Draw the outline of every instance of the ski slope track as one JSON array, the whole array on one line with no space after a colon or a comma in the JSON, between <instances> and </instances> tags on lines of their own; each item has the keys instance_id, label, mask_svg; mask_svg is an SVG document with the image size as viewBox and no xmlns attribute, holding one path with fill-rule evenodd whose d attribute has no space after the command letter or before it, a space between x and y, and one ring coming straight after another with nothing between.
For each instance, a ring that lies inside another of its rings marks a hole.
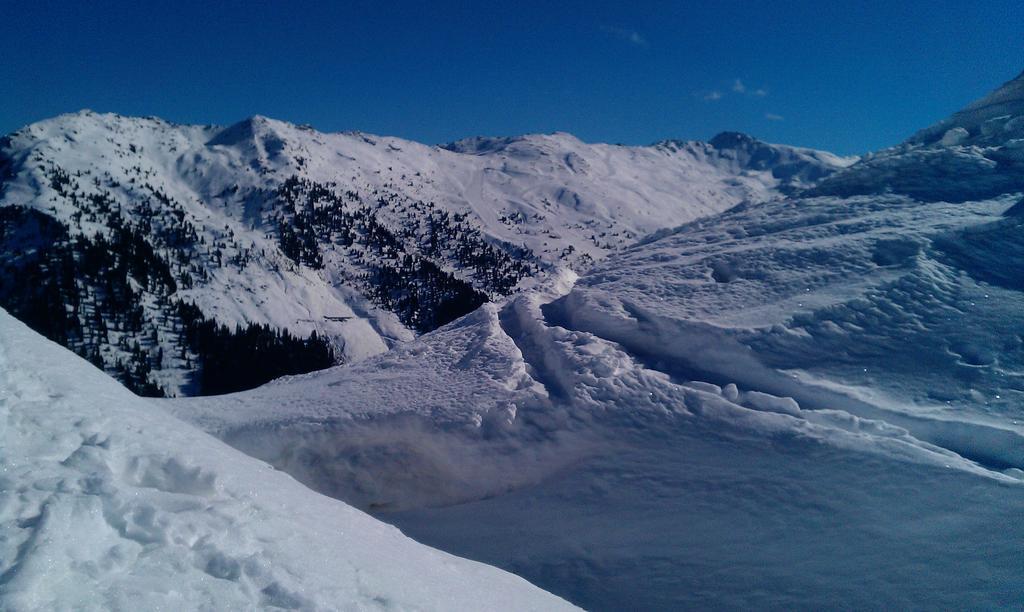
<instances>
[{"instance_id":1,"label":"ski slope track","mask_svg":"<svg viewBox=\"0 0 1024 612\"><path fill-rule=\"evenodd\" d=\"M1017 153L1024 107L1022 77L903 145L875 154L784 198L741 203L719 214L660 231L597 262L578 275L563 268L518 295L488 303L466 317L356 364L289 378L243 393L156 403L320 491L375 513L422 542L509 570L587 609L774 608L1012 608L1024 600L1022 558L1024 495L1024 216ZM487 141L459 145L463 151L487 154L515 143Z\"/></svg>"}]
</instances>

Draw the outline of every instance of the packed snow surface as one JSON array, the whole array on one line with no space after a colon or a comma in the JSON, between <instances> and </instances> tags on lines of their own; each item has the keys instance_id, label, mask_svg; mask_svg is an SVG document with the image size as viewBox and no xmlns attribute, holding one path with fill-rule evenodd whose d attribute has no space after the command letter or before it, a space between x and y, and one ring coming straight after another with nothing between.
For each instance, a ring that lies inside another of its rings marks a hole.
<instances>
[{"instance_id":1,"label":"packed snow surface","mask_svg":"<svg viewBox=\"0 0 1024 612\"><path fill-rule=\"evenodd\" d=\"M258 609L506 610L568 610L572 606L507 573L419 545L396 530L343 503L315 493L268 465L246 456L138 398L85 361L39 336L0 310L0 411L4 430L0 484L0 608L13 611L46 610L246 610Z\"/></svg>"}]
</instances>

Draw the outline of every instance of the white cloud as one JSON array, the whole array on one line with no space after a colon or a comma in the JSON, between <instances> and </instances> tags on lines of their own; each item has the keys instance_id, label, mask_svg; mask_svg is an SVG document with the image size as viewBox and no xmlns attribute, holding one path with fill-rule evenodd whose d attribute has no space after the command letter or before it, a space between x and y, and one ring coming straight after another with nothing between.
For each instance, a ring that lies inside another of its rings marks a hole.
<instances>
[{"instance_id":1,"label":"white cloud","mask_svg":"<svg viewBox=\"0 0 1024 612\"><path fill-rule=\"evenodd\" d=\"M783 121L784 117L780 115L773 113L768 112L764 116L766 120L773 121Z\"/></svg>"},{"instance_id":2,"label":"white cloud","mask_svg":"<svg viewBox=\"0 0 1024 612\"><path fill-rule=\"evenodd\" d=\"M750 89L740 78L735 78L727 88L714 89L696 93L695 95L706 101L719 101L727 96L751 97L760 98L768 96L768 90L765 88ZM769 113L771 120L782 120L781 116Z\"/></svg>"},{"instance_id":3,"label":"white cloud","mask_svg":"<svg viewBox=\"0 0 1024 612\"><path fill-rule=\"evenodd\" d=\"M648 47L649 43L644 36L635 30L608 26L602 26L600 30L621 40L629 43L635 46L642 47Z\"/></svg>"}]
</instances>

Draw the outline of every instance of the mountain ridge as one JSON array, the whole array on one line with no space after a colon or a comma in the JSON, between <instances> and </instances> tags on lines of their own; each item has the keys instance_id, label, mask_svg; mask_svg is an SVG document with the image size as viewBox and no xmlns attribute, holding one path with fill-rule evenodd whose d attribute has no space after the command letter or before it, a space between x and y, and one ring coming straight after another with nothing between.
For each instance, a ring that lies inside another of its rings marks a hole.
<instances>
[{"instance_id":1,"label":"mountain ridge","mask_svg":"<svg viewBox=\"0 0 1024 612\"><path fill-rule=\"evenodd\" d=\"M629 147L585 143L567 133L463 141L464 152L360 132L326 133L257 115L225 127L175 124L159 119L80 111L35 123L5 136L0 152L0 210L6 211L0 242L0 275L33 279L32 283L0 282L0 303L22 318L41 311L57 322L48 333L140 391L191 394L223 389L202 378L203 362L228 362L223 348L239 333L265 338L269 351L308 349L321 356L326 342L340 361L357 361L441 325L562 265L579 269L650 232L752 200L765 200L844 165L840 158L749 140L761 159L736 146L720 150L706 143ZM17 247L31 214L54 219L62 229L28 254ZM110 261L81 275L82 263L101 254ZM140 276L143 267L162 270L158 276ZM267 332L291 334L272 339Z\"/></svg>"}]
</instances>

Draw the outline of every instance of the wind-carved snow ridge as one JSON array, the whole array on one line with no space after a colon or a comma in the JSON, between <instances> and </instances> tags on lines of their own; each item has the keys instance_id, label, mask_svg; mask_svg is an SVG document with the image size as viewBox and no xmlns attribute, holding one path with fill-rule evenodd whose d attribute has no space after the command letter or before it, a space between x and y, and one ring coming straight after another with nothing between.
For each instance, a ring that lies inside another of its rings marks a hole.
<instances>
[{"instance_id":1,"label":"wind-carved snow ridge","mask_svg":"<svg viewBox=\"0 0 1024 612\"><path fill-rule=\"evenodd\" d=\"M392 511L450 505L503 494L538 482L607 448L608 436L594 432L581 415L563 405L572 401L576 376L559 373L565 366L537 315L537 297L512 299L503 306L486 304L476 312L425 337L362 364L281 380L250 393L170 402L162 405L207 429L248 454L272 463L315 489L369 510Z\"/></svg>"},{"instance_id":2,"label":"wind-carved snow ridge","mask_svg":"<svg viewBox=\"0 0 1024 612\"><path fill-rule=\"evenodd\" d=\"M858 397L855 389L847 389L829 382L765 367L748 348L711 326L687 323L651 316L635 306L622 304L630 319L579 316L586 306L563 299L544 309L549 323L593 333L616 342L646 367L666 373L680 384L709 383L734 389L735 399L740 403L755 409L792 415L818 424L843 428L848 421L858 430L865 426L912 436L926 445L933 445L936 450L948 450L987 469L1018 475L1024 468L1024 434L1004 427L953 419L934 418L887 410L886 405L899 405L900 401L885 397L868 399Z\"/></svg>"},{"instance_id":3,"label":"wind-carved snow ridge","mask_svg":"<svg viewBox=\"0 0 1024 612\"><path fill-rule=\"evenodd\" d=\"M531 307L531 296L522 296L507 303L500 311L499 318L502 329L516 345L528 366L531 376L543 385L548 396L557 401L569 401L573 395L572 382L567 375L567 370L559 358L557 352L551 350L550 341L537 319L532 316Z\"/></svg>"},{"instance_id":4,"label":"wind-carved snow ridge","mask_svg":"<svg viewBox=\"0 0 1024 612\"><path fill-rule=\"evenodd\" d=\"M859 416L887 421L927 441L950 449L993 469L1018 471L1024 464L1024 434L1020 422L1022 356L1019 332L1024 305L1012 262L1021 254L1019 219L1004 214L1020 197L1015 195L967 204L924 203L900 197L796 200L736 209L714 224L698 223L628 251L607 266L599 266L565 300L548 311L564 324L614 339L643 357L647 363L683 378L696 378L794 397L805 409L839 408Z\"/></svg>"},{"instance_id":5,"label":"wind-carved snow ridge","mask_svg":"<svg viewBox=\"0 0 1024 612\"><path fill-rule=\"evenodd\" d=\"M329 610L349 607L361 609L570 609L569 604L503 572L430 549L344 504L316 494L262 462L249 458L139 399L81 359L42 338L0 310L0 412L5 424L0 516L0 605L4 610L265 609Z\"/></svg>"}]
</instances>

